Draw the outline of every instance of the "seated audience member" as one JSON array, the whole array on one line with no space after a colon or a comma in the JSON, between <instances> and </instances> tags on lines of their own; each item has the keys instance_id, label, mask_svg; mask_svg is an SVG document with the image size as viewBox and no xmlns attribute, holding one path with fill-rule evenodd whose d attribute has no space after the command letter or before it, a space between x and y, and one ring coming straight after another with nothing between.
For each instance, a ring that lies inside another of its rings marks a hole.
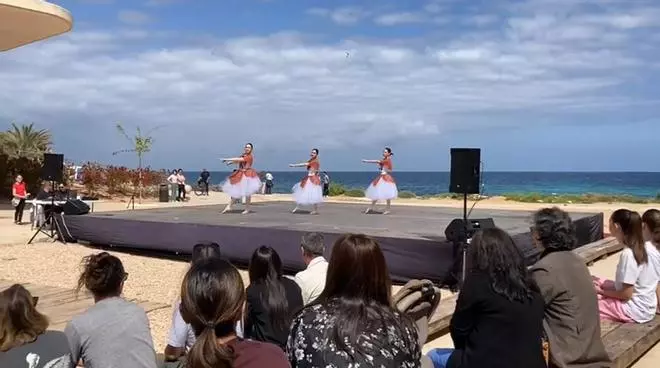
<instances>
[{"instance_id":1,"label":"seated audience member","mask_svg":"<svg viewBox=\"0 0 660 368\"><path fill-rule=\"evenodd\" d=\"M294 314L300 310L303 305L300 287L293 280L283 276L281 259L272 247L262 246L255 250L250 261L248 269L250 284L247 289L247 297L245 323L245 337L260 341L269 342L284 348Z\"/></svg>"},{"instance_id":2,"label":"seated audience member","mask_svg":"<svg viewBox=\"0 0 660 368\"><path fill-rule=\"evenodd\" d=\"M451 367L474 368L488 367L493 368L546 368L542 345L544 306L543 299L535 282L526 267L523 256L509 235L501 229L486 229L476 234L472 241L468 251L468 269L464 283L459 294L455 310L450 323L450 331L455 349L434 349L427 354L437 368Z\"/></svg>"},{"instance_id":3,"label":"seated audience member","mask_svg":"<svg viewBox=\"0 0 660 368\"><path fill-rule=\"evenodd\" d=\"M236 336L234 326L242 317L243 307L246 297L243 281L238 271L226 260L215 258L210 258L192 265L185 276L181 289L181 314L184 320L191 325L196 336L196 341L186 355L186 368L216 368L221 367L244 368L289 368L286 357L280 348L273 344L241 339Z\"/></svg>"},{"instance_id":4,"label":"seated audience member","mask_svg":"<svg viewBox=\"0 0 660 368\"><path fill-rule=\"evenodd\" d=\"M657 300L656 293L658 278L653 268L649 263L649 259L644 242L642 227L642 220L639 213L620 208L611 215L609 226L610 231L624 247L621 253L617 267L614 281L594 277L594 286L599 296L599 310L601 318L621 322L631 322L644 323L653 319L657 309Z\"/></svg>"},{"instance_id":5,"label":"seated audience member","mask_svg":"<svg viewBox=\"0 0 660 368\"><path fill-rule=\"evenodd\" d=\"M645 244L649 260L649 264L651 265L655 272L659 282L656 293L658 307L655 313L660 314L660 211L656 209L652 209L645 212L642 217L644 238L646 242Z\"/></svg>"},{"instance_id":6,"label":"seated audience member","mask_svg":"<svg viewBox=\"0 0 660 368\"><path fill-rule=\"evenodd\" d=\"M419 367L421 356L417 331L412 321L393 307L391 300L391 281L383 253L375 240L364 235L347 234L339 238L334 244L328 268L326 284L322 293L312 304L304 308L294 319L287 344L287 351L292 368L308 368L317 367L332 368L355 367L408 368Z\"/></svg>"},{"instance_id":7,"label":"seated audience member","mask_svg":"<svg viewBox=\"0 0 660 368\"><path fill-rule=\"evenodd\" d=\"M172 321L168 336L168 341L164 351L165 360L169 362L173 361L177 361L179 357L183 356L195 342L195 337L192 326L184 322L180 312L180 301L177 301L174 306ZM201 243L194 246L192 252L191 266L204 260L211 258L221 258L220 246L216 243Z\"/></svg>"},{"instance_id":8,"label":"seated audience member","mask_svg":"<svg viewBox=\"0 0 660 368\"><path fill-rule=\"evenodd\" d=\"M95 304L82 314L75 317L67 325L64 332L67 335L74 365L81 360L85 367L111 367L156 368L156 358L146 312L139 306L120 297L125 282L128 276L120 260L106 251L83 258L83 270L78 282L78 290L85 288L93 294Z\"/></svg>"},{"instance_id":9,"label":"seated audience member","mask_svg":"<svg viewBox=\"0 0 660 368\"><path fill-rule=\"evenodd\" d=\"M327 273L328 263L323 256L325 251L324 238L321 233L308 233L302 237L301 246L302 256L303 260L307 267L306 269L296 274L295 279L301 289L302 293L303 303L306 305L314 301L320 295L324 288Z\"/></svg>"},{"instance_id":10,"label":"seated audience member","mask_svg":"<svg viewBox=\"0 0 660 368\"><path fill-rule=\"evenodd\" d=\"M582 258L572 251L577 245L575 227L569 215L557 207L543 209L535 213L533 219L534 223L532 232L534 241L543 251L540 259L531 270L545 302L545 318L549 343L550 367L567 368L577 367L592 368L610 367L610 360L601 338L600 320L598 314L598 300L589 271Z\"/></svg>"},{"instance_id":11,"label":"seated audience member","mask_svg":"<svg viewBox=\"0 0 660 368\"><path fill-rule=\"evenodd\" d=\"M0 293L0 367L20 367L41 368L48 367L55 368L70 367L71 359L66 336L60 331L47 330L49 323L47 317L38 312L36 308L37 300L21 285L16 284Z\"/></svg>"}]
</instances>

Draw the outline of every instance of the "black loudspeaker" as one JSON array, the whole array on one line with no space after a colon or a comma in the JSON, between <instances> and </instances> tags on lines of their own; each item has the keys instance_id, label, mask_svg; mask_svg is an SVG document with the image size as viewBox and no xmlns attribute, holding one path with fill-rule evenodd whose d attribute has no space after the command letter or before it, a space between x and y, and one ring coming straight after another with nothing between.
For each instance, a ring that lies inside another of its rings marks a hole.
<instances>
[{"instance_id":1,"label":"black loudspeaker","mask_svg":"<svg viewBox=\"0 0 660 368\"><path fill-rule=\"evenodd\" d=\"M90 207L84 202L80 200L76 199L72 199L65 202L63 206L63 211L64 215L82 215L86 214L90 212Z\"/></svg>"},{"instance_id":2,"label":"black loudspeaker","mask_svg":"<svg viewBox=\"0 0 660 368\"><path fill-rule=\"evenodd\" d=\"M495 228L495 224L493 218L485 218L483 219L469 219L466 227L463 219L455 219L450 222L445 231L445 238L451 242L466 242L470 237L471 239L478 230Z\"/></svg>"},{"instance_id":3,"label":"black loudspeaker","mask_svg":"<svg viewBox=\"0 0 660 368\"><path fill-rule=\"evenodd\" d=\"M450 150L451 158L450 185L448 192L462 194L480 194L480 158L481 150L477 148L453 148Z\"/></svg>"},{"instance_id":4,"label":"black loudspeaker","mask_svg":"<svg viewBox=\"0 0 660 368\"><path fill-rule=\"evenodd\" d=\"M45 153L41 173L41 179L47 181L62 182L63 177L64 165L64 154L59 154Z\"/></svg>"}]
</instances>

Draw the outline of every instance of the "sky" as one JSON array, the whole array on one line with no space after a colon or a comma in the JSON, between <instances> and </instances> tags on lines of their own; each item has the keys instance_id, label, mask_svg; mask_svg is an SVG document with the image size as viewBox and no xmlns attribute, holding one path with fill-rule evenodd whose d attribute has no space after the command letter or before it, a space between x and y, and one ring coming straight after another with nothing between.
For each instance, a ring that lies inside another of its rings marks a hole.
<instances>
[{"instance_id":1,"label":"sky","mask_svg":"<svg viewBox=\"0 0 660 368\"><path fill-rule=\"evenodd\" d=\"M14 123L31 123L52 131L56 150L69 160L136 166L134 155L111 153L131 146L115 129L120 122L131 135L139 127L154 138L153 150L144 159L151 167L225 170L218 158L238 155L247 141L255 144L255 168L272 171L287 170L287 164L306 160L312 147L318 148L324 170L373 170L359 160L379 158L385 145L393 148L395 170L444 171L449 169L451 147L480 147L485 171L660 171L657 142L660 135L660 2L653 0L372 0L354 1L334 0L54 0L72 13L75 28L67 34L0 54L0 130Z\"/></svg>"}]
</instances>

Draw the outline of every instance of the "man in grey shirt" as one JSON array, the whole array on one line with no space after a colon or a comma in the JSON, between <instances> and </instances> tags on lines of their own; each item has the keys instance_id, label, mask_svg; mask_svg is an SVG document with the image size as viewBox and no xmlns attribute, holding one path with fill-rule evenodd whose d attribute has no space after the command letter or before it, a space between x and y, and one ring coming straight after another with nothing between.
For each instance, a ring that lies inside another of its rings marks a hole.
<instances>
[{"instance_id":1,"label":"man in grey shirt","mask_svg":"<svg viewBox=\"0 0 660 368\"><path fill-rule=\"evenodd\" d=\"M120 297L110 297L99 301L84 313L75 317L66 327L64 332L68 339L74 366L81 360L86 368L156 368L156 357L147 317L145 311L139 306Z\"/></svg>"}]
</instances>

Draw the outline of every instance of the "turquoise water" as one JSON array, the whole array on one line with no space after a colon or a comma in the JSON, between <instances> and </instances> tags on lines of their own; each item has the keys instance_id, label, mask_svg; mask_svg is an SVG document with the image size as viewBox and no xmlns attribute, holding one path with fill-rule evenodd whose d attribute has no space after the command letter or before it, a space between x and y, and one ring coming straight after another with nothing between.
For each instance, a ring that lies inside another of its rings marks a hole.
<instances>
[{"instance_id":1,"label":"turquoise water","mask_svg":"<svg viewBox=\"0 0 660 368\"><path fill-rule=\"evenodd\" d=\"M579 194L586 193L611 194L624 194L645 197L654 197L660 193L660 173L634 172L485 172L482 176L482 191L484 195L499 195L507 193ZM420 195L447 193L449 184L449 172L396 172L394 175L400 191L410 191ZM332 181L353 188L366 188L377 172L370 171L366 172L327 172ZM274 179L274 193L289 193L293 185L305 175L304 171L297 170L282 172L272 172ZM211 184L220 184L229 173L225 172L211 172ZM199 172L186 172L189 183L197 179Z\"/></svg>"}]
</instances>

